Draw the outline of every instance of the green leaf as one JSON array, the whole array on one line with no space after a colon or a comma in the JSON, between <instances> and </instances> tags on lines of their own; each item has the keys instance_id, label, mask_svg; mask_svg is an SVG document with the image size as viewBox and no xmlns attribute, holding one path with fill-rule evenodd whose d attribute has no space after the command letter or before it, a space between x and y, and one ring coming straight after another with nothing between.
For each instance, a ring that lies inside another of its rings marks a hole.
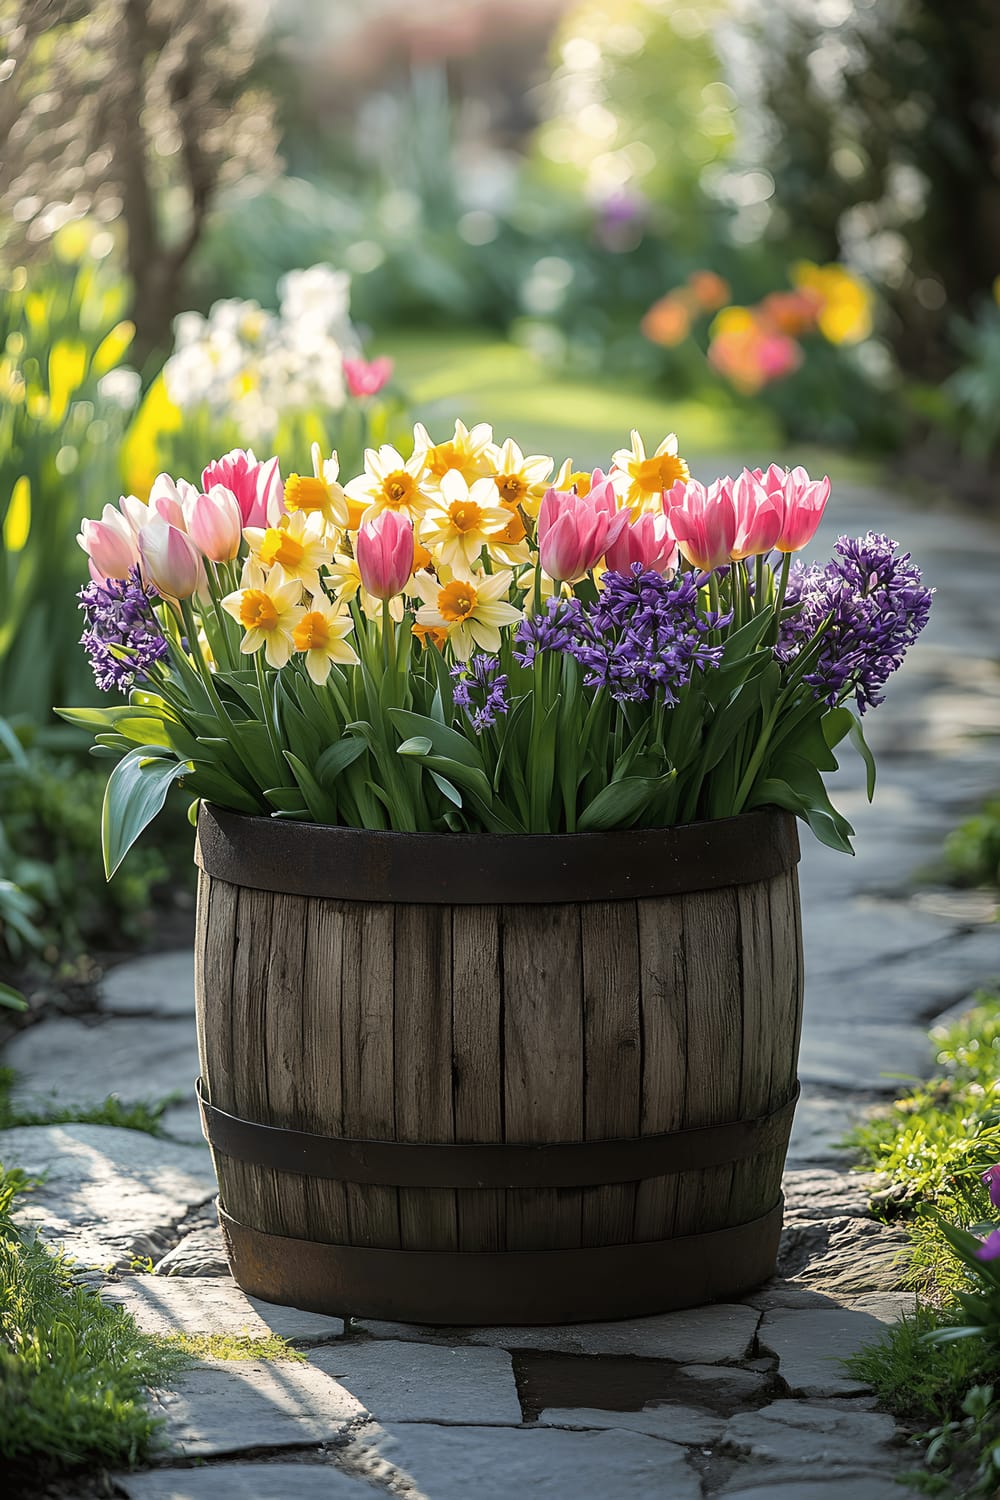
<instances>
[{"instance_id":1,"label":"green leaf","mask_svg":"<svg viewBox=\"0 0 1000 1500\"><path fill-rule=\"evenodd\" d=\"M432 741L427 736L414 736L400 744L397 748L397 754L401 756L408 756L421 757L430 754L433 749Z\"/></svg>"},{"instance_id":2,"label":"green leaf","mask_svg":"<svg viewBox=\"0 0 1000 1500\"><path fill-rule=\"evenodd\" d=\"M874 757L865 737L862 724L858 717L851 713L851 726L849 732L851 742L862 758L866 768L866 790L869 803L873 800L876 782L876 765Z\"/></svg>"},{"instance_id":3,"label":"green leaf","mask_svg":"<svg viewBox=\"0 0 1000 1500\"><path fill-rule=\"evenodd\" d=\"M582 812L577 825L579 832L601 831L632 826L669 778L626 777L604 787Z\"/></svg>"},{"instance_id":4,"label":"green leaf","mask_svg":"<svg viewBox=\"0 0 1000 1500\"><path fill-rule=\"evenodd\" d=\"M134 842L162 808L172 783L193 770L191 763L161 756L156 746L140 746L126 755L113 770L106 789L102 814L102 845L106 877L110 880Z\"/></svg>"},{"instance_id":5,"label":"green leaf","mask_svg":"<svg viewBox=\"0 0 1000 1500\"><path fill-rule=\"evenodd\" d=\"M826 743L831 750L835 748L850 731L853 720L853 715L846 707L834 707L824 714L821 721L821 725Z\"/></svg>"},{"instance_id":6,"label":"green leaf","mask_svg":"<svg viewBox=\"0 0 1000 1500\"><path fill-rule=\"evenodd\" d=\"M309 768L300 758L286 749L284 755L292 769L311 816L319 823L337 823L336 802L331 796L318 782Z\"/></svg>"},{"instance_id":7,"label":"green leaf","mask_svg":"<svg viewBox=\"0 0 1000 1500\"><path fill-rule=\"evenodd\" d=\"M21 993L5 983L0 981L0 1007L20 1011L26 1011L28 1007L27 1001Z\"/></svg>"},{"instance_id":8,"label":"green leaf","mask_svg":"<svg viewBox=\"0 0 1000 1500\"><path fill-rule=\"evenodd\" d=\"M839 851L853 854L850 838L854 829L831 805L819 773L811 763L795 755L788 755L781 762L782 776L770 776L757 782L747 804L748 808L772 805L782 807L803 818L819 841Z\"/></svg>"},{"instance_id":9,"label":"green leaf","mask_svg":"<svg viewBox=\"0 0 1000 1500\"><path fill-rule=\"evenodd\" d=\"M366 752L365 740L351 735L333 743L323 750L315 764L315 777L326 789L332 789L331 785L344 770Z\"/></svg>"},{"instance_id":10,"label":"green leaf","mask_svg":"<svg viewBox=\"0 0 1000 1500\"><path fill-rule=\"evenodd\" d=\"M428 717L397 708L388 708L388 714L396 728L408 737L422 736L429 739L435 753L483 772L482 759L476 747L461 733Z\"/></svg>"},{"instance_id":11,"label":"green leaf","mask_svg":"<svg viewBox=\"0 0 1000 1500\"><path fill-rule=\"evenodd\" d=\"M458 808L462 808L463 802L461 793L449 780L433 770L429 769L429 774L434 784L443 795Z\"/></svg>"}]
</instances>

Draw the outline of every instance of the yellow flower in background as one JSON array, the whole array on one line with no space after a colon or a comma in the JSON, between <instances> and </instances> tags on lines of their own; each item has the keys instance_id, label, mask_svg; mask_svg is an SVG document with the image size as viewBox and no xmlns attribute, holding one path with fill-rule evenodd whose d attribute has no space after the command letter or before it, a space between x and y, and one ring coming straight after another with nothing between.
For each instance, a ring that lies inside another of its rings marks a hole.
<instances>
[{"instance_id":1,"label":"yellow flower in background","mask_svg":"<svg viewBox=\"0 0 1000 1500\"><path fill-rule=\"evenodd\" d=\"M871 335L873 325L873 296L867 284L836 262L822 267L806 260L793 264L792 280L795 287L816 297L820 303L816 323L826 339L834 345L855 344Z\"/></svg>"},{"instance_id":2,"label":"yellow flower in background","mask_svg":"<svg viewBox=\"0 0 1000 1500\"><path fill-rule=\"evenodd\" d=\"M250 548L252 560L265 570L279 566L286 577L297 579L312 595L320 592L319 570L330 561L332 550L327 541L325 520L322 514L299 511L280 518L276 526L267 528L245 528L244 535Z\"/></svg>"},{"instance_id":3,"label":"yellow flower in background","mask_svg":"<svg viewBox=\"0 0 1000 1500\"><path fill-rule=\"evenodd\" d=\"M632 429L631 434L631 448L618 450L613 454L611 476L623 505L633 509L660 509L662 492L670 489L678 479L686 481L691 477L688 465L677 453L677 437L672 433L662 440L652 456L647 457L639 431Z\"/></svg>"},{"instance_id":4,"label":"yellow flower in background","mask_svg":"<svg viewBox=\"0 0 1000 1500\"><path fill-rule=\"evenodd\" d=\"M294 648L305 655L306 670L313 681L321 687L327 680L333 663L348 665L358 664L358 654L346 639L354 626L350 616L342 616L323 594L319 593L312 598L292 632Z\"/></svg>"},{"instance_id":5,"label":"yellow flower in background","mask_svg":"<svg viewBox=\"0 0 1000 1500\"><path fill-rule=\"evenodd\" d=\"M254 654L264 645L266 663L276 669L285 667L295 649L294 631L305 612L301 604L302 586L299 580L286 578L280 566L275 566L269 575L256 586L235 591L222 599L222 608L241 624L245 632L240 648L243 654Z\"/></svg>"},{"instance_id":6,"label":"yellow flower in background","mask_svg":"<svg viewBox=\"0 0 1000 1500\"><path fill-rule=\"evenodd\" d=\"M158 448L158 437L179 432L183 423L183 413L168 395L162 372L153 382L127 432L122 449L122 460L126 491L141 498L147 497L156 477L164 468Z\"/></svg>"},{"instance_id":7,"label":"yellow flower in background","mask_svg":"<svg viewBox=\"0 0 1000 1500\"><path fill-rule=\"evenodd\" d=\"M405 462L397 449L387 444L376 450L366 449L364 473L348 482L345 492L348 500L366 503L362 519L371 519L384 510L403 511L416 524L428 508L432 498L427 485L428 473L422 458L416 452Z\"/></svg>"},{"instance_id":8,"label":"yellow flower in background","mask_svg":"<svg viewBox=\"0 0 1000 1500\"><path fill-rule=\"evenodd\" d=\"M501 647L500 627L514 624L523 613L500 596L507 595L513 574L506 571L492 575L481 575L469 580L454 579L445 584L426 573L417 573L413 579L413 589L425 603L416 613L416 624L435 629L446 629L455 657L465 661L476 648L495 653Z\"/></svg>"},{"instance_id":9,"label":"yellow flower in background","mask_svg":"<svg viewBox=\"0 0 1000 1500\"><path fill-rule=\"evenodd\" d=\"M439 502L428 510L421 523L420 538L432 555L460 578L470 578L482 551L492 536L506 528L511 518L511 512L498 502L497 488L491 478L482 478L469 485L457 470L450 470L441 478Z\"/></svg>"},{"instance_id":10,"label":"yellow flower in background","mask_svg":"<svg viewBox=\"0 0 1000 1500\"><path fill-rule=\"evenodd\" d=\"M530 516L536 516L554 466L554 458L544 455L531 455L526 458L513 439L507 438L501 446L491 444L487 451L501 504L511 509L522 507Z\"/></svg>"},{"instance_id":11,"label":"yellow flower in background","mask_svg":"<svg viewBox=\"0 0 1000 1500\"><path fill-rule=\"evenodd\" d=\"M722 335L753 333L758 327L758 316L752 309L739 305L732 305L722 309L713 320L709 329L710 339Z\"/></svg>"},{"instance_id":12,"label":"yellow flower in background","mask_svg":"<svg viewBox=\"0 0 1000 1500\"><path fill-rule=\"evenodd\" d=\"M491 475L493 471L490 453L493 435L491 426L483 422L468 430L460 420L456 420L453 438L440 444L434 444L426 428L420 422L414 425L414 458L419 458L433 483L438 483L448 471L457 470L469 485L477 479Z\"/></svg>"}]
</instances>

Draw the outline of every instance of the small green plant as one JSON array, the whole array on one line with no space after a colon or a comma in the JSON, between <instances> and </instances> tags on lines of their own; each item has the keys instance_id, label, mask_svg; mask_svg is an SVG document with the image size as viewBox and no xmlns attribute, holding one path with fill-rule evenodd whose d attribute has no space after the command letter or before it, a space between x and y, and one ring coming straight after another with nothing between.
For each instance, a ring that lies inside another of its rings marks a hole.
<instances>
[{"instance_id":1,"label":"small green plant","mask_svg":"<svg viewBox=\"0 0 1000 1500\"><path fill-rule=\"evenodd\" d=\"M963 886L1000 886L1000 797L988 800L980 810L957 827L948 838L945 845L945 862L953 883Z\"/></svg>"},{"instance_id":2,"label":"small green plant","mask_svg":"<svg viewBox=\"0 0 1000 1500\"><path fill-rule=\"evenodd\" d=\"M994 1386L988 1384L971 1386L961 1405L961 1417L945 1422L922 1435L920 1440L928 1442L923 1461L932 1472L925 1488L927 1493L960 1495L965 1500L995 1500L1000 1484L1000 1403L994 1400Z\"/></svg>"},{"instance_id":3,"label":"small green plant","mask_svg":"<svg viewBox=\"0 0 1000 1500\"><path fill-rule=\"evenodd\" d=\"M248 1335L178 1333L166 1336L165 1343L192 1358L237 1361L280 1361L305 1362L306 1356L280 1336L273 1334L260 1337Z\"/></svg>"},{"instance_id":4,"label":"small green plant","mask_svg":"<svg viewBox=\"0 0 1000 1500\"><path fill-rule=\"evenodd\" d=\"M10 1216L16 1198L31 1187L22 1171L0 1166L0 1458L5 1478L18 1487L32 1482L38 1494L50 1479L98 1465L132 1467L146 1455L158 1426L145 1401L146 1388L167 1378L187 1362L183 1349L141 1333L130 1314L104 1305L93 1291L73 1286L70 1262L32 1237L21 1233Z\"/></svg>"},{"instance_id":5,"label":"small green plant","mask_svg":"<svg viewBox=\"0 0 1000 1500\"><path fill-rule=\"evenodd\" d=\"M55 1103L47 1107L23 1109L12 1102L11 1093L15 1077L14 1070L0 1067L0 1131L16 1127L74 1123L108 1125L140 1131L155 1136L163 1136L162 1115L177 1096L172 1096L160 1101L127 1103L112 1094L94 1106L62 1106Z\"/></svg>"}]
</instances>

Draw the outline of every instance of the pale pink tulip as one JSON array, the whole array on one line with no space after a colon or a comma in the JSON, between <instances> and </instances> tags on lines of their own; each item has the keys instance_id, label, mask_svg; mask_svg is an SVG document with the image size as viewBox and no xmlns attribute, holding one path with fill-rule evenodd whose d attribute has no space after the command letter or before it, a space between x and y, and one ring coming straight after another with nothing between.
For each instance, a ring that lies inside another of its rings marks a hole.
<instances>
[{"instance_id":1,"label":"pale pink tulip","mask_svg":"<svg viewBox=\"0 0 1000 1500\"><path fill-rule=\"evenodd\" d=\"M131 530L126 520L114 506L106 504L99 521L83 520L77 542L87 554L91 565L91 575L99 581L105 578L125 578L139 560L138 548Z\"/></svg>"},{"instance_id":2,"label":"pale pink tulip","mask_svg":"<svg viewBox=\"0 0 1000 1500\"><path fill-rule=\"evenodd\" d=\"M350 394L356 398L373 396L383 388L391 377L393 369L393 361L385 356L380 356L369 362L361 358L343 358L343 367L345 378Z\"/></svg>"},{"instance_id":3,"label":"pale pink tulip","mask_svg":"<svg viewBox=\"0 0 1000 1500\"><path fill-rule=\"evenodd\" d=\"M202 472L202 488L207 493L214 485L221 485L232 493L240 509L243 526L265 528L273 526L285 511L283 486L279 470L279 460L275 456L266 461L258 461L252 450L235 449L208 465Z\"/></svg>"},{"instance_id":4,"label":"pale pink tulip","mask_svg":"<svg viewBox=\"0 0 1000 1500\"><path fill-rule=\"evenodd\" d=\"M629 574L634 564L640 563L644 571L652 571L664 575L672 572L676 566L677 546L666 515L644 512L629 521L605 552L605 566L616 573Z\"/></svg>"},{"instance_id":5,"label":"pale pink tulip","mask_svg":"<svg viewBox=\"0 0 1000 1500\"><path fill-rule=\"evenodd\" d=\"M775 543L776 548L783 553L795 552L809 544L817 529L830 494L830 481L828 477L813 481L803 467L792 468L785 480L783 524Z\"/></svg>"},{"instance_id":6,"label":"pale pink tulip","mask_svg":"<svg viewBox=\"0 0 1000 1500\"><path fill-rule=\"evenodd\" d=\"M198 491L194 485L183 479L175 480L166 473L161 473L155 478L149 494L148 509L182 532L186 530L186 523L184 509L185 502L197 495Z\"/></svg>"},{"instance_id":7,"label":"pale pink tulip","mask_svg":"<svg viewBox=\"0 0 1000 1500\"><path fill-rule=\"evenodd\" d=\"M413 523L400 511L384 510L360 527L355 546L355 555L364 589L376 598L388 600L402 593L413 571L415 545Z\"/></svg>"},{"instance_id":8,"label":"pale pink tulip","mask_svg":"<svg viewBox=\"0 0 1000 1500\"><path fill-rule=\"evenodd\" d=\"M188 535L205 557L216 563L231 561L239 552L242 536L242 519L238 504L231 491L220 485L215 485L205 494L198 494L186 503L184 508Z\"/></svg>"},{"instance_id":9,"label":"pale pink tulip","mask_svg":"<svg viewBox=\"0 0 1000 1500\"><path fill-rule=\"evenodd\" d=\"M692 566L708 571L729 564L736 537L737 520L731 480L727 478L715 481L708 489L698 481L676 482L669 493L669 525L682 554Z\"/></svg>"},{"instance_id":10,"label":"pale pink tulip","mask_svg":"<svg viewBox=\"0 0 1000 1500\"><path fill-rule=\"evenodd\" d=\"M784 513L784 503L781 495L767 490L760 472L744 470L732 487L732 492L736 518L736 534L730 556L733 561L739 561L752 556L765 555L773 549L781 529Z\"/></svg>"},{"instance_id":11,"label":"pale pink tulip","mask_svg":"<svg viewBox=\"0 0 1000 1500\"><path fill-rule=\"evenodd\" d=\"M573 582L583 578L615 544L629 522L629 512L618 511L613 482L598 469L593 471L591 488L585 496L549 489L542 500L538 520L538 541L539 559L543 572L557 582Z\"/></svg>"},{"instance_id":12,"label":"pale pink tulip","mask_svg":"<svg viewBox=\"0 0 1000 1500\"><path fill-rule=\"evenodd\" d=\"M155 516L139 533L138 542L144 576L163 596L178 600L189 598L207 584L201 554L185 532L168 523L160 516Z\"/></svg>"}]
</instances>

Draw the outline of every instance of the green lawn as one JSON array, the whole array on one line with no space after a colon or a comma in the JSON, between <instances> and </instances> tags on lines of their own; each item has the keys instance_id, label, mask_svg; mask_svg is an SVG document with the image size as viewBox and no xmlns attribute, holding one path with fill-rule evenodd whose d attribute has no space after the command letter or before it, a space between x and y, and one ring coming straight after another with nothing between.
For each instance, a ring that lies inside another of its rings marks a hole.
<instances>
[{"instance_id":1,"label":"green lawn","mask_svg":"<svg viewBox=\"0 0 1000 1500\"><path fill-rule=\"evenodd\" d=\"M671 400L651 386L623 379L553 374L528 350L483 331L458 334L407 330L380 340L378 352L393 356L399 380L412 399L417 413L438 436L459 416L470 426L476 421L491 421L498 439L512 434L524 450L551 453L559 461L569 454L580 468L606 463L616 448L628 445L629 428L638 427L650 451L669 430L677 433L681 453L691 460L693 472L703 480L715 477L721 465L760 464L776 459L787 463L796 462L843 479L870 478L874 470L869 463L825 450L791 447L783 442L772 415L763 408L720 397L716 405L700 399Z\"/></svg>"}]
</instances>

